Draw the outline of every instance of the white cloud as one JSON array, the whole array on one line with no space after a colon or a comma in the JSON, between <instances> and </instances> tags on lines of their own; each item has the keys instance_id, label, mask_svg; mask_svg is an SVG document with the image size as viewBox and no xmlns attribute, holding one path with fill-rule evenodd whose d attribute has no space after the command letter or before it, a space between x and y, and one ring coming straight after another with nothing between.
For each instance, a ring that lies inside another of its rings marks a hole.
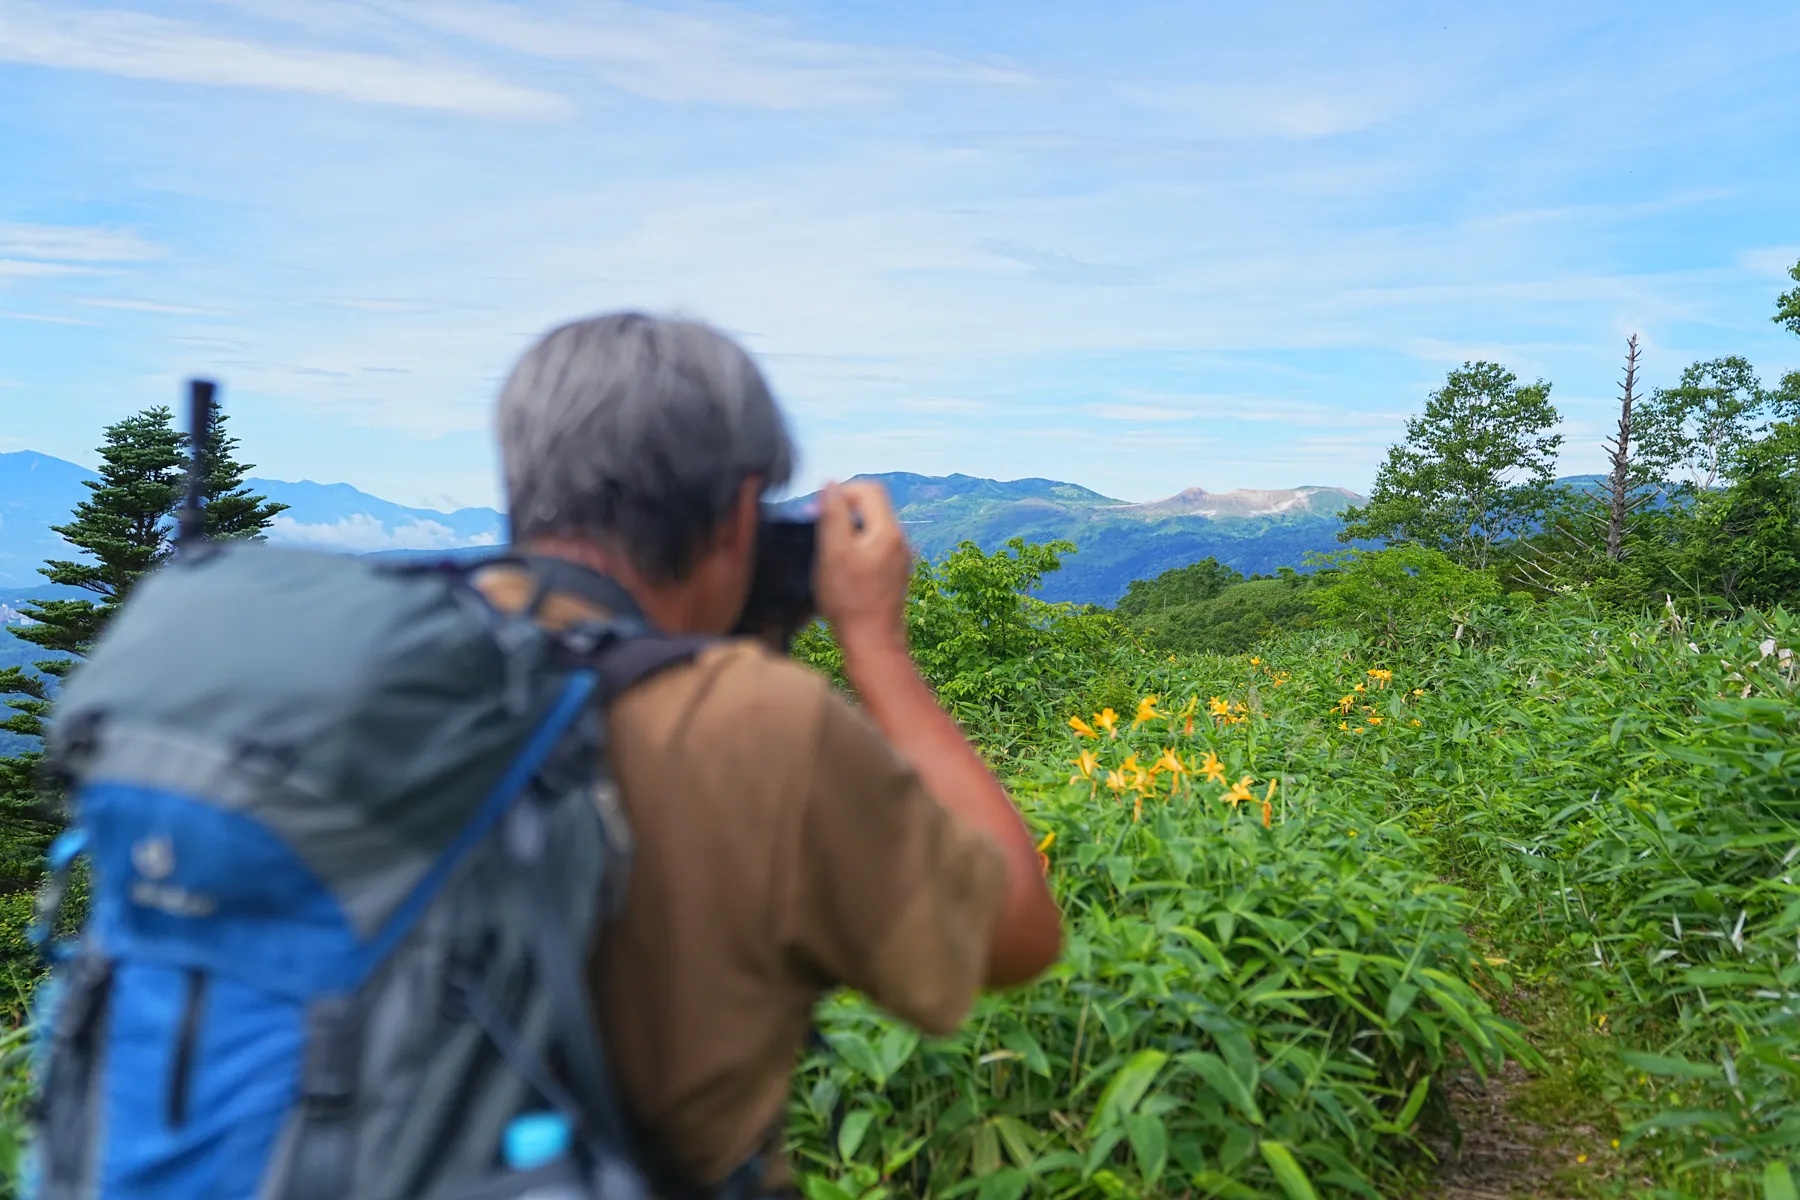
<instances>
[{"instance_id":1,"label":"white cloud","mask_svg":"<svg viewBox=\"0 0 1800 1200\"><path fill-rule=\"evenodd\" d=\"M60 263L26 261L14 259L0 259L0 278L39 278L95 274L92 268L75 267Z\"/></svg>"},{"instance_id":2,"label":"white cloud","mask_svg":"<svg viewBox=\"0 0 1800 1200\"><path fill-rule=\"evenodd\" d=\"M163 250L132 231L97 227L14 223L0 222L0 255L68 262L130 262L151 260L162 256ZM5 56L5 48L0 44L0 58ZM4 19L5 8L0 7L0 20Z\"/></svg>"},{"instance_id":3,"label":"white cloud","mask_svg":"<svg viewBox=\"0 0 1800 1200\"><path fill-rule=\"evenodd\" d=\"M267 534L273 542L360 553L390 550L442 550L498 544L494 534L464 537L441 523L429 520L409 521L390 530L383 522L366 514L355 514L331 523L301 523L285 515L276 515Z\"/></svg>"},{"instance_id":4,"label":"white cloud","mask_svg":"<svg viewBox=\"0 0 1800 1200\"><path fill-rule=\"evenodd\" d=\"M545 18L515 5L479 0L383 0L383 11L409 18L423 26L535 58L581 63L605 84L653 100L674 103L726 104L780 110L880 101L909 84L960 80L987 84L1024 82L1025 76L1014 68L974 63L946 55L795 37L776 21L722 8L682 12L614 0L589 0L552 6L560 15Z\"/></svg>"},{"instance_id":5,"label":"white cloud","mask_svg":"<svg viewBox=\"0 0 1800 1200\"><path fill-rule=\"evenodd\" d=\"M275 46L213 33L192 24L120 9L79 9L68 3L41 4L31 0L0 0L0 61L178 83L309 93L354 101L485 116L536 118L564 116L572 110L568 100L555 94L510 83L469 67L368 53Z\"/></svg>"},{"instance_id":6,"label":"white cloud","mask_svg":"<svg viewBox=\"0 0 1800 1200\"><path fill-rule=\"evenodd\" d=\"M105 309L175 315L218 315L215 310L211 310L158 302L121 298L95 298L81 301L86 306Z\"/></svg>"},{"instance_id":7,"label":"white cloud","mask_svg":"<svg viewBox=\"0 0 1800 1200\"><path fill-rule=\"evenodd\" d=\"M1775 278L1786 278L1790 270L1800 258L1800 245L1780 245L1746 250L1738 255L1737 262L1742 268Z\"/></svg>"},{"instance_id":8,"label":"white cloud","mask_svg":"<svg viewBox=\"0 0 1800 1200\"><path fill-rule=\"evenodd\" d=\"M43 314L0 310L0 319L36 323L75 326L91 326L96 323L75 318Z\"/></svg>"},{"instance_id":9,"label":"white cloud","mask_svg":"<svg viewBox=\"0 0 1800 1200\"><path fill-rule=\"evenodd\" d=\"M1158 422L1177 421L1191 419L1196 413L1175 408L1138 404L1102 403L1091 407L1088 411L1095 418L1112 421L1143 421Z\"/></svg>"}]
</instances>

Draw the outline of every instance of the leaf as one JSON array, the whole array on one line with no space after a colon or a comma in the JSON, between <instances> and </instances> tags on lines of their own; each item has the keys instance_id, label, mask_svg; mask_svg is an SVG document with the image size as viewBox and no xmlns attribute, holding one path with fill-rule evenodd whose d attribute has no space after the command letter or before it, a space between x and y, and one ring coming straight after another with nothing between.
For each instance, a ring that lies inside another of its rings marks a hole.
<instances>
[{"instance_id":1,"label":"leaf","mask_svg":"<svg viewBox=\"0 0 1800 1200\"><path fill-rule=\"evenodd\" d=\"M1432 1077L1426 1074L1415 1084L1401 1112L1395 1122L1402 1130L1409 1129L1417 1117L1428 1095L1432 1082Z\"/></svg>"},{"instance_id":2,"label":"leaf","mask_svg":"<svg viewBox=\"0 0 1800 1200\"><path fill-rule=\"evenodd\" d=\"M1101 1096L1087 1131L1089 1138L1133 1111L1169 1058L1165 1052L1147 1049L1138 1052L1112 1076Z\"/></svg>"},{"instance_id":3,"label":"leaf","mask_svg":"<svg viewBox=\"0 0 1800 1200\"><path fill-rule=\"evenodd\" d=\"M1008 1155L1018 1167L1027 1171L1033 1170L1038 1146L1038 1137L1030 1127L1016 1117L1002 1116L994 1118L993 1123Z\"/></svg>"},{"instance_id":4,"label":"leaf","mask_svg":"<svg viewBox=\"0 0 1800 1200\"><path fill-rule=\"evenodd\" d=\"M1166 1128L1161 1118L1139 1113L1125 1118L1126 1130L1144 1182L1153 1186L1166 1168L1168 1156L1168 1137Z\"/></svg>"},{"instance_id":5,"label":"leaf","mask_svg":"<svg viewBox=\"0 0 1800 1200\"><path fill-rule=\"evenodd\" d=\"M1116 890L1123 892L1129 887L1135 876L1136 863L1133 858L1123 855L1108 856L1105 866Z\"/></svg>"},{"instance_id":6,"label":"leaf","mask_svg":"<svg viewBox=\"0 0 1800 1200\"><path fill-rule=\"evenodd\" d=\"M1401 982L1390 992L1386 1003L1385 1012L1386 1019L1389 1025L1396 1025L1411 1007L1420 990L1418 986L1410 982Z\"/></svg>"},{"instance_id":7,"label":"leaf","mask_svg":"<svg viewBox=\"0 0 1800 1200\"><path fill-rule=\"evenodd\" d=\"M1763 1185L1763 1200L1800 1200L1800 1194L1786 1164L1779 1161L1772 1161L1765 1165Z\"/></svg>"},{"instance_id":8,"label":"leaf","mask_svg":"<svg viewBox=\"0 0 1800 1200\"><path fill-rule=\"evenodd\" d=\"M1255 1125L1263 1125L1264 1118L1252 1094L1244 1082L1217 1056L1207 1052L1197 1051L1182 1054L1177 1061L1193 1068L1212 1090Z\"/></svg>"},{"instance_id":9,"label":"leaf","mask_svg":"<svg viewBox=\"0 0 1800 1200\"><path fill-rule=\"evenodd\" d=\"M855 1157L875 1115L871 1109L859 1108L846 1116L839 1130L837 1141L837 1146L840 1158L847 1163Z\"/></svg>"},{"instance_id":10,"label":"leaf","mask_svg":"<svg viewBox=\"0 0 1800 1200\"><path fill-rule=\"evenodd\" d=\"M1627 1066L1642 1073L1657 1076L1703 1079L1718 1079L1723 1074L1718 1067L1707 1063L1697 1063L1678 1057L1657 1055L1633 1051L1622 1051L1620 1057Z\"/></svg>"},{"instance_id":11,"label":"leaf","mask_svg":"<svg viewBox=\"0 0 1800 1200\"><path fill-rule=\"evenodd\" d=\"M1101 1135L1090 1148L1084 1166L1084 1176L1090 1178L1098 1171L1124 1136L1124 1130L1115 1126Z\"/></svg>"},{"instance_id":12,"label":"leaf","mask_svg":"<svg viewBox=\"0 0 1800 1200\"><path fill-rule=\"evenodd\" d=\"M1047 1057L1041 1046L1033 1036L1022 1027L1015 1026L1006 1030L1001 1036L1001 1043L1019 1055L1031 1072L1045 1078L1051 1077L1051 1071Z\"/></svg>"},{"instance_id":13,"label":"leaf","mask_svg":"<svg viewBox=\"0 0 1800 1200\"><path fill-rule=\"evenodd\" d=\"M845 1031L833 1034L829 1039L837 1055L850 1067L866 1077L879 1089L885 1086L886 1078L881 1062L867 1040L857 1033Z\"/></svg>"},{"instance_id":14,"label":"leaf","mask_svg":"<svg viewBox=\"0 0 1800 1200\"><path fill-rule=\"evenodd\" d=\"M1288 1148L1279 1141L1264 1140L1258 1144L1259 1152L1290 1200L1318 1200L1318 1196L1306 1174Z\"/></svg>"},{"instance_id":15,"label":"leaf","mask_svg":"<svg viewBox=\"0 0 1800 1200\"><path fill-rule=\"evenodd\" d=\"M883 1082L892 1079L910 1057L920 1042L920 1035L917 1030L907 1026L895 1026L884 1035L877 1050L877 1057L881 1065L881 1078Z\"/></svg>"},{"instance_id":16,"label":"leaf","mask_svg":"<svg viewBox=\"0 0 1800 1200\"><path fill-rule=\"evenodd\" d=\"M802 1190L808 1200L857 1200L856 1196L830 1180L820 1176L806 1176L802 1182Z\"/></svg>"},{"instance_id":17,"label":"leaf","mask_svg":"<svg viewBox=\"0 0 1800 1200\"><path fill-rule=\"evenodd\" d=\"M1023 1171L1014 1167L1007 1167L982 1177L977 1193L977 1200L1020 1200L1030 1186L1030 1177Z\"/></svg>"},{"instance_id":18,"label":"leaf","mask_svg":"<svg viewBox=\"0 0 1800 1200\"><path fill-rule=\"evenodd\" d=\"M991 1123L985 1123L976 1130L973 1141L972 1168L976 1176L985 1176L997 1170L1001 1162L1001 1153L997 1131Z\"/></svg>"},{"instance_id":19,"label":"leaf","mask_svg":"<svg viewBox=\"0 0 1800 1200\"><path fill-rule=\"evenodd\" d=\"M1400 1112L1392 1122L1381 1122L1372 1127L1378 1132L1398 1135L1406 1133L1411 1127L1428 1095L1432 1080L1431 1075L1425 1075L1416 1082Z\"/></svg>"}]
</instances>

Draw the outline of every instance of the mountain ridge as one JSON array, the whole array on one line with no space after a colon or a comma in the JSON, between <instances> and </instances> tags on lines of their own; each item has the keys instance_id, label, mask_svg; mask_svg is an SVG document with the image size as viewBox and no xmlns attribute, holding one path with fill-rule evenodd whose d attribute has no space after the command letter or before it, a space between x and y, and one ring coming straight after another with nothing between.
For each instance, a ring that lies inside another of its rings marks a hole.
<instances>
[{"instance_id":1,"label":"mountain ridge","mask_svg":"<svg viewBox=\"0 0 1800 1200\"><path fill-rule=\"evenodd\" d=\"M1068 573L1047 583L1045 595L1110 603L1129 581L1110 578L1128 562L1162 570L1193 548L1214 543L1242 571L1298 564L1299 555L1330 537L1303 537L1306 548L1293 543L1294 523L1335 522L1338 510L1359 497L1341 488L1243 489L1214 493L1195 487L1159 501L1131 503L1070 482L1034 477L1001 481L958 473L942 476L892 471L852 477L883 483L921 552L936 557L971 539L992 551L1012 536L1075 539L1082 554L1070 557ZM407 506L371 495L349 484L250 478L251 487L290 508L276 517L269 532L271 542L358 553L405 554L472 553L505 539L505 517L492 508L470 507L449 511ZM0 589L43 586L37 568L48 558L70 556L71 550L48 526L63 523L97 476L79 465L31 450L0 454ZM1099 542L1124 538L1133 546L1106 545L1102 557L1118 562L1105 579L1083 579ZM790 512L817 500L816 492L782 502ZM1269 545L1254 546L1263 525L1279 531ZM1215 537L1192 537L1203 524ZM1150 552L1140 542L1156 543Z\"/></svg>"}]
</instances>

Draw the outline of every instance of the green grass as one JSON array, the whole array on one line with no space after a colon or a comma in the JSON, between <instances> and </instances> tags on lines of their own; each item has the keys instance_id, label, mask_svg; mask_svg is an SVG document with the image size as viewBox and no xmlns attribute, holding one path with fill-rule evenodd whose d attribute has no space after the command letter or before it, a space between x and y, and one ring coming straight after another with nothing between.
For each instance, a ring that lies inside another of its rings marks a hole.
<instances>
[{"instance_id":1,"label":"green grass","mask_svg":"<svg viewBox=\"0 0 1800 1200\"><path fill-rule=\"evenodd\" d=\"M1783 613L1694 627L1665 616L1620 617L1557 601L1498 606L1408 628L1390 643L1319 629L1272 639L1250 656L1169 656L1132 647L1038 658L1028 677L953 705L1004 774L1046 847L1050 877L1069 918L1068 953L1047 978L1022 991L985 997L957 1037L923 1041L846 995L820 1014L834 1052L805 1061L793 1097L794 1146L811 1200L895 1197L1333 1197L1417 1195L1430 1179L1430 1151L1455 1118L1442 1089L1447 1073L1521 1061L1529 1076L1508 1101L1513 1117L1545 1128L1559 1196L1780 1197L1782 1172L1800 1161L1800 1068L1794 1022L1800 983L1800 718L1793 620ZM1065 723L1075 715L1099 734L1088 739Z\"/></svg>"}]
</instances>

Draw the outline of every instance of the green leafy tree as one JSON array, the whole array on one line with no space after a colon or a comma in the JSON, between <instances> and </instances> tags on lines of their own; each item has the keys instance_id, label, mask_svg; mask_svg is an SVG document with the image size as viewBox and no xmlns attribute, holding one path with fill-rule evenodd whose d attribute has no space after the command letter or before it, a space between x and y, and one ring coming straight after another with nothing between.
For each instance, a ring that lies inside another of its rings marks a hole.
<instances>
[{"instance_id":1,"label":"green leafy tree","mask_svg":"<svg viewBox=\"0 0 1800 1200\"><path fill-rule=\"evenodd\" d=\"M1366 504L1346 510L1340 540L1377 539L1412 543L1448 554L1462 564L1484 569L1495 558L1496 546L1524 535L1541 519L1550 497L1561 436L1552 431L1559 417L1549 398L1551 385L1541 380L1522 386L1512 372L1492 362L1474 362L1449 372L1444 386L1431 394L1423 414L1409 421L1405 441L1391 447Z\"/></svg>"},{"instance_id":2,"label":"green leafy tree","mask_svg":"<svg viewBox=\"0 0 1800 1200\"><path fill-rule=\"evenodd\" d=\"M1800 420L1800 370L1787 372L1771 399L1772 403L1786 420ZM1800 338L1800 285L1778 297L1776 315L1771 319ZM1790 277L1800 284L1800 261L1789 270Z\"/></svg>"},{"instance_id":3,"label":"green leafy tree","mask_svg":"<svg viewBox=\"0 0 1800 1200\"><path fill-rule=\"evenodd\" d=\"M1241 573L1209 557L1196 563L1162 572L1153 579L1132 581L1115 608L1115 614L1123 620L1134 621L1154 612L1165 612L1217 597L1228 587L1245 581Z\"/></svg>"},{"instance_id":4,"label":"green leafy tree","mask_svg":"<svg viewBox=\"0 0 1800 1200\"><path fill-rule=\"evenodd\" d=\"M1682 532L1675 571L1697 591L1714 595L1734 610L1792 602L1800 593L1800 423L1790 421L1774 424L1766 435L1737 446L1726 464L1731 482L1726 488L1699 496Z\"/></svg>"},{"instance_id":5,"label":"green leafy tree","mask_svg":"<svg viewBox=\"0 0 1800 1200\"><path fill-rule=\"evenodd\" d=\"M1781 294L1777 300L1777 311L1772 321L1785 327L1796 336L1800 336L1800 285L1791 291ZM1791 279L1800 284L1800 260L1788 272Z\"/></svg>"},{"instance_id":6,"label":"green leafy tree","mask_svg":"<svg viewBox=\"0 0 1800 1200\"><path fill-rule=\"evenodd\" d=\"M1330 622L1391 639L1500 595L1499 585L1491 572L1465 567L1443 553L1414 543L1375 551L1352 550L1314 559L1329 570L1318 586L1315 602L1320 615Z\"/></svg>"},{"instance_id":7,"label":"green leafy tree","mask_svg":"<svg viewBox=\"0 0 1800 1200\"><path fill-rule=\"evenodd\" d=\"M1708 491L1720 482L1748 444L1764 429L1758 422L1769 411L1770 399L1751 364L1739 355L1690 364L1676 387L1656 389L1641 407L1636 429L1641 463L1661 479L1689 491Z\"/></svg>"}]
</instances>

